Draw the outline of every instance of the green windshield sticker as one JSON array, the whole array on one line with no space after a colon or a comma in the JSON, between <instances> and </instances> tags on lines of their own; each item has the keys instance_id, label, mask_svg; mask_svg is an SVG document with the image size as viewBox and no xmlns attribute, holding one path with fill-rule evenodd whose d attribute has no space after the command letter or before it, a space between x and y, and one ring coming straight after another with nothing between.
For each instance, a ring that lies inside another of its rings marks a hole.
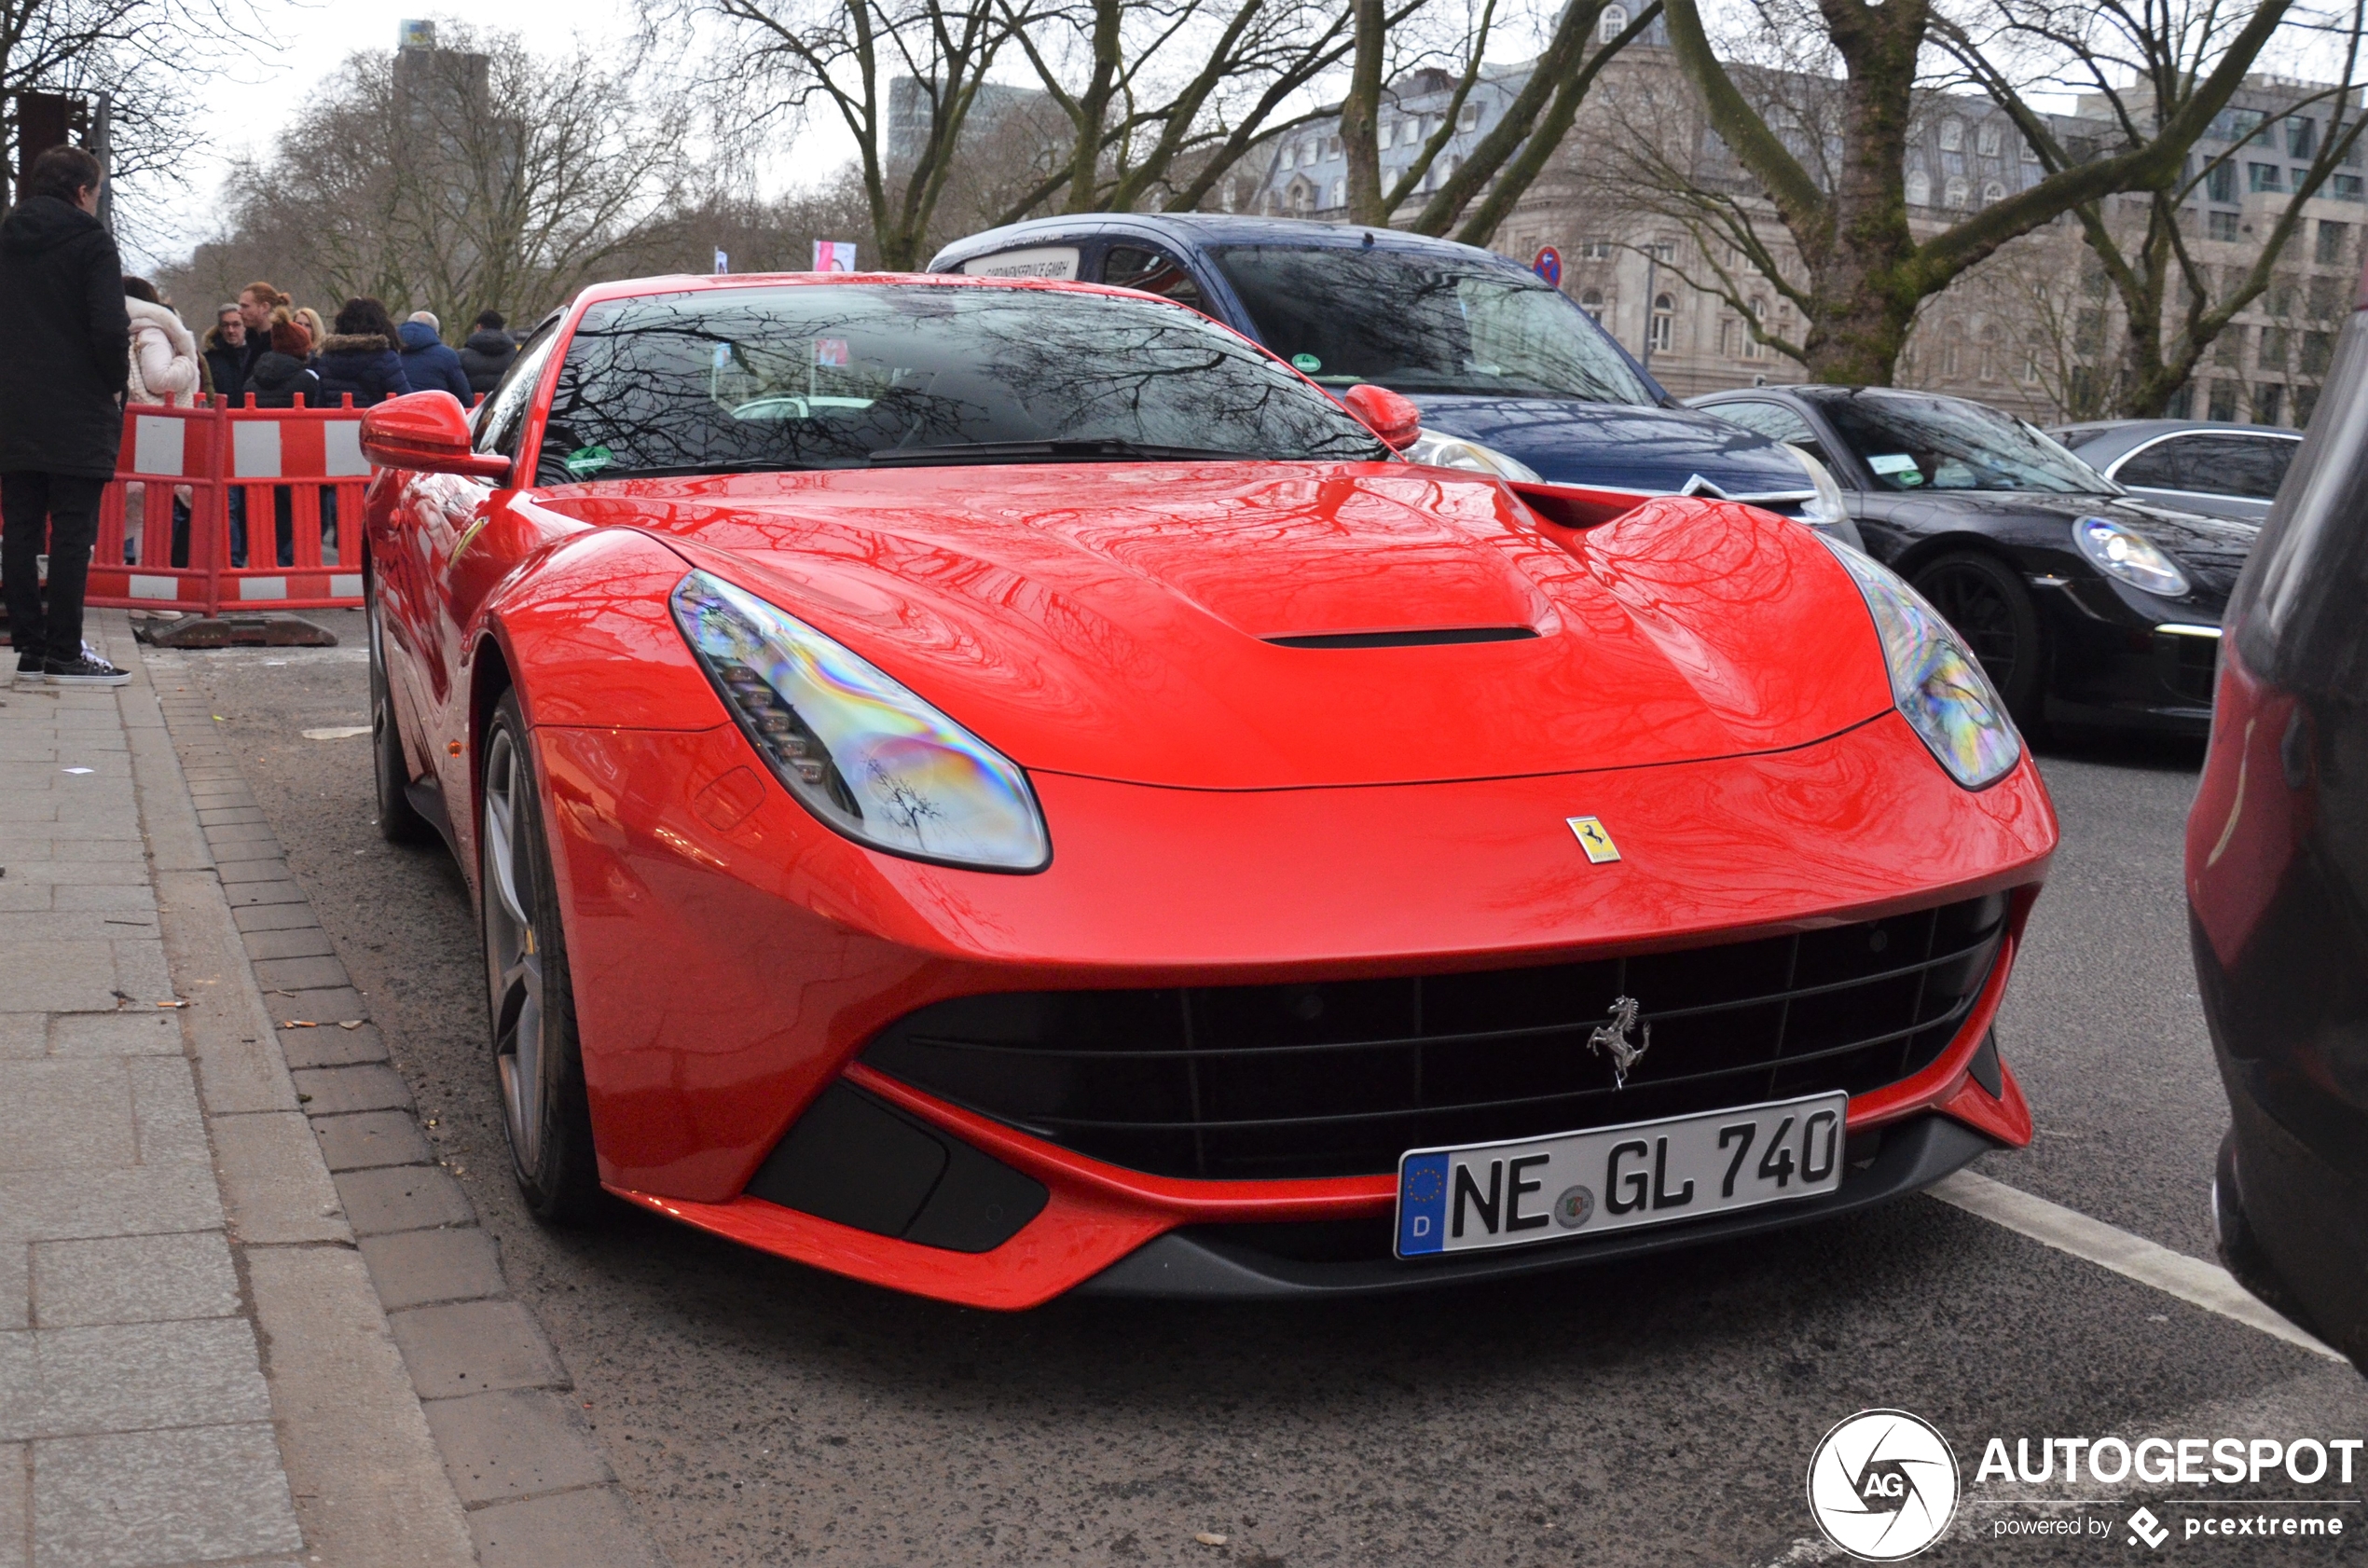
<instances>
[{"instance_id":1,"label":"green windshield sticker","mask_svg":"<svg viewBox=\"0 0 2368 1568\"><path fill-rule=\"evenodd\" d=\"M580 448L567 455L562 461L563 465L573 478L586 478L605 468L613 461L611 449L605 446L596 445Z\"/></svg>"},{"instance_id":2,"label":"green windshield sticker","mask_svg":"<svg viewBox=\"0 0 2368 1568\"><path fill-rule=\"evenodd\" d=\"M1310 353L1302 352L1293 355L1290 362L1294 367L1302 373L1311 375L1320 370L1322 363L1319 357Z\"/></svg>"}]
</instances>

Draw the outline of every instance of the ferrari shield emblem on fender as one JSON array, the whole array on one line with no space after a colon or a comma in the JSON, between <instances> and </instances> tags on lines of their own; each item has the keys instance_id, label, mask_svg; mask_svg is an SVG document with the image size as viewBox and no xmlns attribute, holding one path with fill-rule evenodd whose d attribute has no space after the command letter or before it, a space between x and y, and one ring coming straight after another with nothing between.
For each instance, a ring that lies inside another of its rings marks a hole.
<instances>
[{"instance_id":1,"label":"ferrari shield emblem on fender","mask_svg":"<svg viewBox=\"0 0 2368 1568\"><path fill-rule=\"evenodd\" d=\"M1577 839L1590 863L1599 864L1620 860L1620 855L1599 818L1590 816L1566 818L1567 824Z\"/></svg>"}]
</instances>

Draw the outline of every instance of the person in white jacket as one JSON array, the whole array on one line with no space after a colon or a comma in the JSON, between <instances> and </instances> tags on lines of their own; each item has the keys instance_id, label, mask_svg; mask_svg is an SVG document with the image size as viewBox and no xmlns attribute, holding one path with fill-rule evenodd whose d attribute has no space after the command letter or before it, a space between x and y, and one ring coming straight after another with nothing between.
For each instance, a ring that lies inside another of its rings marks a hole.
<instances>
[{"instance_id":1,"label":"person in white jacket","mask_svg":"<svg viewBox=\"0 0 2368 1568\"><path fill-rule=\"evenodd\" d=\"M199 351L194 337L149 281L128 275L123 278L126 309L131 322L127 400L131 405L194 406L200 384ZM141 563L145 494L150 486L128 486L125 501L125 560ZM176 535L183 530L178 518L189 503L186 489L175 491ZM182 564L186 558L186 542L174 539L172 564ZM167 564L159 559L146 564Z\"/></svg>"}]
</instances>

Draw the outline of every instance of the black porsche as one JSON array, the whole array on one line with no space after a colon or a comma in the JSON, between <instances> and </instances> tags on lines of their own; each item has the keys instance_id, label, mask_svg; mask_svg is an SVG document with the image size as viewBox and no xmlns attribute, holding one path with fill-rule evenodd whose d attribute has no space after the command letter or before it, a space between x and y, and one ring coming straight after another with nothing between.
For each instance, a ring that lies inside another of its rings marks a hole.
<instances>
[{"instance_id":1,"label":"black porsche","mask_svg":"<svg viewBox=\"0 0 2368 1568\"><path fill-rule=\"evenodd\" d=\"M1744 389L1693 398L1692 406L1808 450L1833 472L1870 553L1908 578L1968 639L2019 722L2145 729L2200 736L2209 731L2222 612L2258 530L2249 525L2174 510L2129 494L2029 423L1970 400L1889 389L1810 385Z\"/></svg>"}]
</instances>

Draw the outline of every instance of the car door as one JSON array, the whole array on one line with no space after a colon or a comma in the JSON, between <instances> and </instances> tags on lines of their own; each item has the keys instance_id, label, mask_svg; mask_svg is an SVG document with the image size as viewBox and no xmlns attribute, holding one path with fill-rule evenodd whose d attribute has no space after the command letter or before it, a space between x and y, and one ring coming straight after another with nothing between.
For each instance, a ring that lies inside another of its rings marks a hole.
<instances>
[{"instance_id":1,"label":"car door","mask_svg":"<svg viewBox=\"0 0 2368 1568\"><path fill-rule=\"evenodd\" d=\"M2292 436L2222 431L2204 431L2171 434L2135 449L2113 465L2108 475L2145 498L2169 505L2256 523L2264 518L2300 443Z\"/></svg>"},{"instance_id":2,"label":"car door","mask_svg":"<svg viewBox=\"0 0 2368 1568\"><path fill-rule=\"evenodd\" d=\"M415 544L421 585L420 609L434 619L423 636L419 664L425 677L422 705L434 710L428 733L444 742L430 749L429 762L447 804L467 802L470 762L464 746L457 756L451 742L465 740L469 730L466 632L485 596L521 555L516 505L524 493L509 482L435 475L422 480L423 495L433 502L420 509ZM531 337L499 387L482 406L475 427L475 450L516 459L558 333L555 322ZM461 829L466 811L451 820Z\"/></svg>"}]
</instances>

